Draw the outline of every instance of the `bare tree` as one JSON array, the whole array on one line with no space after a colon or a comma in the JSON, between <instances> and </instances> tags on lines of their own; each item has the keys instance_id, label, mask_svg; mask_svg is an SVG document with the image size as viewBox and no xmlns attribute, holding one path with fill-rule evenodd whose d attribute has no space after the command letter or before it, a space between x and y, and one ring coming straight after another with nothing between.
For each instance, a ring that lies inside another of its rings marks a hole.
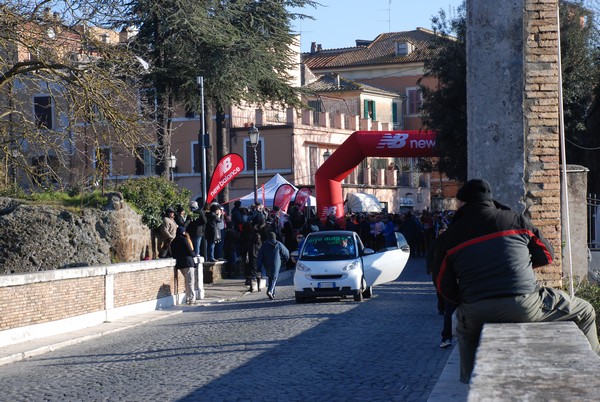
<instances>
[{"instance_id":1,"label":"bare tree","mask_svg":"<svg viewBox=\"0 0 600 402\"><path fill-rule=\"evenodd\" d=\"M110 5L106 2L91 3L87 2L12 0L0 6L0 155L6 168L3 184L27 178L30 186L60 186L76 183L102 173L103 157L101 149L119 149L132 155L144 140L145 133L153 131L140 108L140 97L137 91L139 79L144 74L144 62L133 54L128 45L129 34L125 28L119 32L109 29L113 14L119 5Z\"/></svg>"}]
</instances>

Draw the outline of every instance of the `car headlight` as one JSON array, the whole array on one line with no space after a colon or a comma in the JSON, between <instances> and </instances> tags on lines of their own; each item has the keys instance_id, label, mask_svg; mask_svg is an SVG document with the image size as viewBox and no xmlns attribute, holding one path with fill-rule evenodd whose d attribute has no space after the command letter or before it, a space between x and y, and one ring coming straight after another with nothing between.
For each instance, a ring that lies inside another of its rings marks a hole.
<instances>
[{"instance_id":1,"label":"car headlight","mask_svg":"<svg viewBox=\"0 0 600 402\"><path fill-rule=\"evenodd\" d=\"M358 261L353 261L345 266L342 270L345 271L350 271L359 268L359 264Z\"/></svg>"},{"instance_id":2,"label":"car headlight","mask_svg":"<svg viewBox=\"0 0 600 402\"><path fill-rule=\"evenodd\" d=\"M309 272L310 270L310 268L302 263L301 262L297 262L296 266L296 270L303 272Z\"/></svg>"}]
</instances>

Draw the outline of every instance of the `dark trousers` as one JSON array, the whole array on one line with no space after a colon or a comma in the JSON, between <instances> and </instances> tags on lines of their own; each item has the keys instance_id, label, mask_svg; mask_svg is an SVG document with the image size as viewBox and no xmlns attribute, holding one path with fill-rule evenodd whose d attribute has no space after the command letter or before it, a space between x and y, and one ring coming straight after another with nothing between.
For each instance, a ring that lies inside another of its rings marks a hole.
<instances>
[{"instance_id":1,"label":"dark trousers","mask_svg":"<svg viewBox=\"0 0 600 402\"><path fill-rule=\"evenodd\" d=\"M452 316L457 307L457 304L452 303L446 300L445 299L444 310L444 320L443 329L441 333L442 341L452 339L453 330L452 325Z\"/></svg>"}]
</instances>

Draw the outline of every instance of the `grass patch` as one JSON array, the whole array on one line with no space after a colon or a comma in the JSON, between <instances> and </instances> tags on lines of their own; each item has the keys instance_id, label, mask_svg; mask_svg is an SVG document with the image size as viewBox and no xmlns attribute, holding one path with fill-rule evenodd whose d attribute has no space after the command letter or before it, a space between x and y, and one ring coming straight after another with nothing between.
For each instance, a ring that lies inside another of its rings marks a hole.
<instances>
[{"instance_id":1,"label":"grass patch","mask_svg":"<svg viewBox=\"0 0 600 402\"><path fill-rule=\"evenodd\" d=\"M37 205L47 205L59 207L62 207L68 210L80 210L84 208L101 208L105 206L107 202L107 197L102 195L100 191L95 191L91 193L82 193L72 194L60 191L46 191L39 193L34 193L27 195L23 195L18 198Z\"/></svg>"}]
</instances>

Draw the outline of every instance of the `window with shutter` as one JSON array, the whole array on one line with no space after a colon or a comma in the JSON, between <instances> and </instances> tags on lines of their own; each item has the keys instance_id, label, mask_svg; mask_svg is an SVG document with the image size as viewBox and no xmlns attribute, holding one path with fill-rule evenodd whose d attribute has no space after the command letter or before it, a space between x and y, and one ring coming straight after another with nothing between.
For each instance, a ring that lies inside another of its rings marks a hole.
<instances>
[{"instance_id":1,"label":"window with shutter","mask_svg":"<svg viewBox=\"0 0 600 402\"><path fill-rule=\"evenodd\" d=\"M420 90L417 88L407 88L407 115L414 115L419 114L422 104L422 98Z\"/></svg>"},{"instance_id":2,"label":"window with shutter","mask_svg":"<svg viewBox=\"0 0 600 402\"><path fill-rule=\"evenodd\" d=\"M376 112L375 101L371 100L364 100L364 108L363 115L365 119L369 118L374 121L376 120Z\"/></svg>"}]
</instances>

